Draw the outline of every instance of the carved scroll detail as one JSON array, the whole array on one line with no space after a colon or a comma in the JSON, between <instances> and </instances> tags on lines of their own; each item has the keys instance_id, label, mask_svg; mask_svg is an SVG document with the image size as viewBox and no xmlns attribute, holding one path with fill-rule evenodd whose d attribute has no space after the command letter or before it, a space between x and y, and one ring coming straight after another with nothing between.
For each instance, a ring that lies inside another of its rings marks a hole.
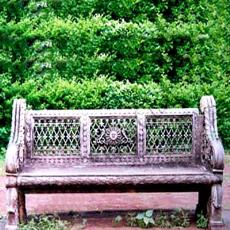
<instances>
[{"instance_id":1,"label":"carved scroll detail","mask_svg":"<svg viewBox=\"0 0 230 230\"><path fill-rule=\"evenodd\" d=\"M47 186L45 185L64 187L62 186L75 185L83 186L90 185L127 185L127 184L131 185L152 184L204 184L209 185L215 183L219 183L220 179L216 176L212 174L188 175L178 175L149 175L141 176L137 175L133 176L84 176L80 177L74 176L51 176L47 177L41 176L32 177L22 176L18 177L17 183L21 187L28 187L32 185L35 186Z\"/></svg>"},{"instance_id":2,"label":"carved scroll detail","mask_svg":"<svg viewBox=\"0 0 230 230\"><path fill-rule=\"evenodd\" d=\"M87 161L87 159L90 153L90 118L87 116L82 116L80 121L81 125L80 134L80 139L81 145L80 143L81 149L81 156L84 160L82 161Z\"/></svg>"},{"instance_id":3,"label":"carved scroll detail","mask_svg":"<svg viewBox=\"0 0 230 230\"><path fill-rule=\"evenodd\" d=\"M200 109L201 111L204 115L204 147L202 159L203 163L210 167L214 170L218 170L222 173L224 166L224 151L223 146L218 135L217 124L216 108L216 104L213 96L204 96L201 98L200 105Z\"/></svg>"},{"instance_id":4,"label":"carved scroll detail","mask_svg":"<svg viewBox=\"0 0 230 230\"><path fill-rule=\"evenodd\" d=\"M25 155L25 123L26 107L26 101L24 99L20 99L20 108L21 106L20 116L19 133L19 167L21 167L23 163Z\"/></svg>"},{"instance_id":5,"label":"carved scroll detail","mask_svg":"<svg viewBox=\"0 0 230 230\"><path fill-rule=\"evenodd\" d=\"M24 135L25 129L24 131L25 123L25 112L26 104L24 99L15 99L13 105L12 117L11 132L10 139L7 150L6 157L6 172L9 173L16 173L18 169L20 164L22 163L25 149L24 146Z\"/></svg>"},{"instance_id":6,"label":"carved scroll detail","mask_svg":"<svg viewBox=\"0 0 230 230\"><path fill-rule=\"evenodd\" d=\"M215 208L217 208L217 209L222 207L223 191L223 189L221 185L217 184L218 185L214 185L212 188L212 203Z\"/></svg>"},{"instance_id":7,"label":"carved scroll detail","mask_svg":"<svg viewBox=\"0 0 230 230\"><path fill-rule=\"evenodd\" d=\"M145 116L142 114L138 114L137 118L138 124L138 128L137 126L138 130L137 129L138 133L138 147L137 145L138 149L138 154L140 158L143 157L146 151L146 133L145 120Z\"/></svg>"},{"instance_id":8,"label":"carved scroll detail","mask_svg":"<svg viewBox=\"0 0 230 230\"><path fill-rule=\"evenodd\" d=\"M101 155L136 155L136 145L137 139L136 141L137 129L137 122L135 117L127 117L123 118L117 117L107 117L109 118L101 117L96 117L91 120L91 125L90 129L91 129L90 135L91 143L90 141L91 154L95 156L96 155L100 156Z\"/></svg>"}]
</instances>

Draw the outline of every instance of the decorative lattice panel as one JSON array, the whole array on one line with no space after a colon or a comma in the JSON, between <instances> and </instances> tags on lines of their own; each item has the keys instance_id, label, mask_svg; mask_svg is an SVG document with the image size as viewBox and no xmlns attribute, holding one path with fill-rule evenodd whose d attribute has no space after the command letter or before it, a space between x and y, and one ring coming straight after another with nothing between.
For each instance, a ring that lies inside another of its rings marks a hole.
<instances>
[{"instance_id":1,"label":"decorative lattice panel","mask_svg":"<svg viewBox=\"0 0 230 230\"><path fill-rule=\"evenodd\" d=\"M135 118L95 118L91 120L91 126L90 128L91 132L90 151L92 155L132 155L136 154L137 150L137 123Z\"/></svg>"},{"instance_id":2,"label":"decorative lattice panel","mask_svg":"<svg viewBox=\"0 0 230 230\"><path fill-rule=\"evenodd\" d=\"M147 117L146 122L146 136L147 134L146 148L147 154L172 154L177 153L181 154L185 153L189 154L192 150L192 116L164 117L166 116L162 117Z\"/></svg>"},{"instance_id":3,"label":"decorative lattice panel","mask_svg":"<svg viewBox=\"0 0 230 230\"><path fill-rule=\"evenodd\" d=\"M34 156L48 156L52 155L57 156L66 156L70 155L71 156L80 154L80 124L79 119L53 118L34 118L34 122L33 153Z\"/></svg>"}]
</instances>

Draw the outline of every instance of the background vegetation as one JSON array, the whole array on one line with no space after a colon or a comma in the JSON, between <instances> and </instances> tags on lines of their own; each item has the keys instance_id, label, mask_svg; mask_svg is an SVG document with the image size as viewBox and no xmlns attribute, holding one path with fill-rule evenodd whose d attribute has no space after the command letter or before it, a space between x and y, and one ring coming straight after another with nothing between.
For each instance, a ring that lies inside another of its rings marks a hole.
<instances>
[{"instance_id":1,"label":"background vegetation","mask_svg":"<svg viewBox=\"0 0 230 230\"><path fill-rule=\"evenodd\" d=\"M28 102L34 109L47 108L71 109L96 108L133 108L188 107L197 107L201 96L210 94L214 94L218 107L218 122L220 134L226 148L230 148L230 38L230 0L158 0L154 1L150 0L52 0L37 1L33 0L0 0L0 127L0 146L2 154L8 141L11 116L12 99L20 97L26 98Z\"/></svg>"}]
</instances>

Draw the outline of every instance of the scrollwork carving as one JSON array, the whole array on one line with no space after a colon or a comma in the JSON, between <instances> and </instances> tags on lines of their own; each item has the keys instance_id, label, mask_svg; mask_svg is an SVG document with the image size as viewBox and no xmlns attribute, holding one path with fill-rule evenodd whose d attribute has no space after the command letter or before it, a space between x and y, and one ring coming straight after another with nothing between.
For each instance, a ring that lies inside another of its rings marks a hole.
<instances>
[{"instance_id":1,"label":"scrollwork carving","mask_svg":"<svg viewBox=\"0 0 230 230\"><path fill-rule=\"evenodd\" d=\"M91 138L90 136L91 141L90 145L91 149L91 155L108 155L112 154L121 155L132 155L136 154L137 136L137 125L136 118L129 117L123 118L93 118L91 121Z\"/></svg>"},{"instance_id":2,"label":"scrollwork carving","mask_svg":"<svg viewBox=\"0 0 230 230\"><path fill-rule=\"evenodd\" d=\"M215 185L213 185L212 190L212 203L215 208L217 208L217 209L222 207L223 191L223 189L221 185L219 184Z\"/></svg>"},{"instance_id":3,"label":"scrollwork carving","mask_svg":"<svg viewBox=\"0 0 230 230\"><path fill-rule=\"evenodd\" d=\"M23 160L25 148L24 138L25 126L25 100L23 99L15 99L13 105L12 116L11 133L6 155L6 172L9 173L15 173L18 171L20 164Z\"/></svg>"},{"instance_id":4,"label":"scrollwork carving","mask_svg":"<svg viewBox=\"0 0 230 230\"><path fill-rule=\"evenodd\" d=\"M201 161L210 168L215 171L220 171L218 172L223 173L224 163L224 149L218 134L217 126L216 105L215 101L213 96L204 96L201 98L200 105L200 109L201 111L204 115L204 133L203 154L201 158Z\"/></svg>"}]
</instances>

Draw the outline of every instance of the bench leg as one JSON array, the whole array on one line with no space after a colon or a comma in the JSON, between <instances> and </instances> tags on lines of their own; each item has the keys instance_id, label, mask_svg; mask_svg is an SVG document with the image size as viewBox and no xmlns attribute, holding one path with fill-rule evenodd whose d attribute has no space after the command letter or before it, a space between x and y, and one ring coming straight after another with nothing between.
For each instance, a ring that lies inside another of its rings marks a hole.
<instances>
[{"instance_id":1,"label":"bench leg","mask_svg":"<svg viewBox=\"0 0 230 230\"><path fill-rule=\"evenodd\" d=\"M17 230L18 228L19 221L18 210L18 191L16 187L9 187L11 188L7 188L6 192L7 206L7 221L5 229L8 230Z\"/></svg>"},{"instance_id":2,"label":"bench leg","mask_svg":"<svg viewBox=\"0 0 230 230\"><path fill-rule=\"evenodd\" d=\"M216 184L212 186L211 193L211 200L209 208L210 214L210 219L209 223L211 228L214 227L219 227L224 226L224 223L222 217L222 203L223 193L223 189L221 184Z\"/></svg>"},{"instance_id":3,"label":"bench leg","mask_svg":"<svg viewBox=\"0 0 230 230\"><path fill-rule=\"evenodd\" d=\"M212 230L216 227L220 227L224 225L223 223L222 214L222 200L223 194L222 185L220 184L215 184L210 187L206 187L199 191L199 195L198 204L196 208L196 215L201 213L209 218L209 226Z\"/></svg>"},{"instance_id":4,"label":"bench leg","mask_svg":"<svg viewBox=\"0 0 230 230\"><path fill-rule=\"evenodd\" d=\"M197 215L197 214L201 214L201 213L205 216L207 216L209 211L208 208L209 210L209 203L211 195L211 192L210 187L204 187L199 191L198 198L198 203L196 209L196 217Z\"/></svg>"},{"instance_id":5,"label":"bench leg","mask_svg":"<svg viewBox=\"0 0 230 230\"><path fill-rule=\"evenodd\" d=\"M27 221L26 206L25 193L23 191L19 190L18 193L18 207L19 219L20 223L25 223Z\"/></svg>"}]
</instances>

